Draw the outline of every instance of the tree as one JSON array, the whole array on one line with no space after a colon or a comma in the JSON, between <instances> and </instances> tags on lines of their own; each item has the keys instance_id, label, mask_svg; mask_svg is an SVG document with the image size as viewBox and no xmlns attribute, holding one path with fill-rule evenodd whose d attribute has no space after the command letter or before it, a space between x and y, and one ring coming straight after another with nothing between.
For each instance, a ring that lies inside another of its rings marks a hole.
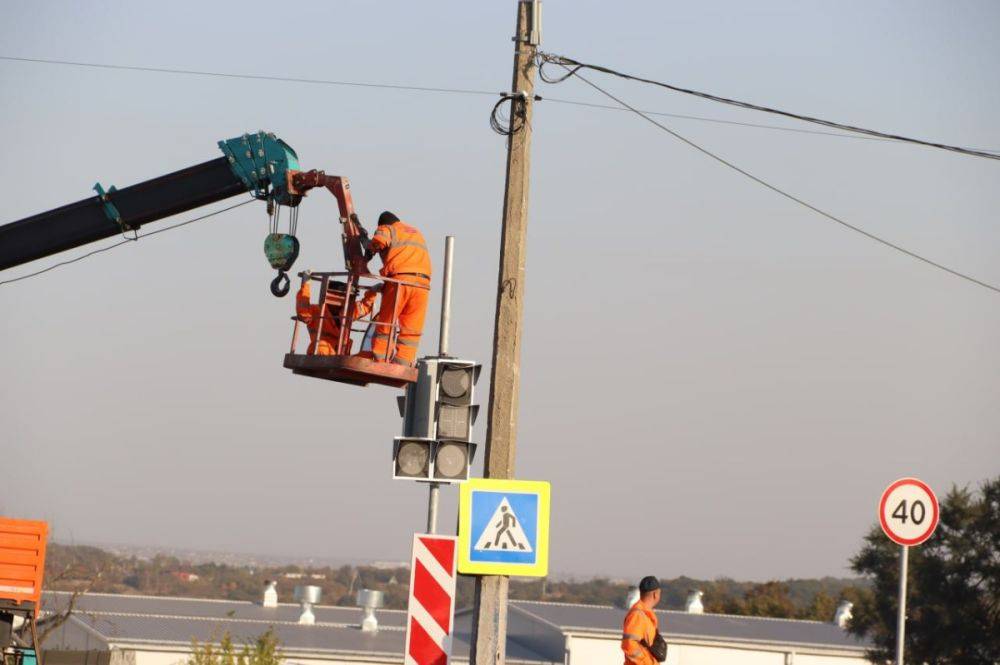
<instances>
[{"instance_id":1,"label":"tree","mask_svg":"<svg viewBox=\"0 0 1000 665\"><path fill-rule=\"evenodd\" d=\"M257 637L254 641L245 643L241 648L236 647L229 633L224 633L217 646L210 641L203 643L193 641L191 656L187 659L187 665L281 665L283 660L278 652L279 642L272 629L268 629L265 633Z\"/></svg>"},{"instance_id":2,"label":"tree","mask_svg":"<svg viewBox=\"0 0 1000 665\"><path fill-rule=\"evenodd\" d=\"M922 545L910 548L909 559L906 640L906 660L937 665L1000 663L1000 476L984 483L978 495L965 488L953 487L941 504L940 523L934 535ZM859 552L852 560L852 570L871 578L874 592L857 599L849 629L852 633L870 638L875 645L869 655L872 660L883 661L894 657L899 570L899 546L892 543L876 525L868 533Z\"/></svg>"}]
</instances>

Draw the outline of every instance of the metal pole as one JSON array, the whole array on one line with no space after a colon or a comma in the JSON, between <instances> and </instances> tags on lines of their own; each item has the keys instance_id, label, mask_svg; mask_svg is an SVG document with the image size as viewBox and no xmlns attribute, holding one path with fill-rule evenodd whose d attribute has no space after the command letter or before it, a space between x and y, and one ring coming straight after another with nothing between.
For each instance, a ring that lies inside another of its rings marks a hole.
<instances>
[{"instance_id":1,"label":"metal pole","mask_svg":"<svg viewBox=\"0 0 1000 665\"><path fill-rule=\"evenodd\" d=\"M437 529L437 522L440 488L440 484L432 481L429 488L428 510L427 527L427 533L431 534L435 534Z\"/></svg>"},{"instance_id":2,"label":"metal pole","mask_svg":"<svg viewBox=\"0 0 1000 665\"><path fill-rule=\"evenodd\" d=\"M904 647L906 612L906 595L908 560L908 545L901 546L900 565L899 595L897 625L896 664L903 665L904 661Z\"/></svg>"},{"instance_id":3,"label":"metal pole","mask_svg":"<svg viewBox=\"0 0 1000 665\"><path fill-rule=\"evenodd\" d=\"M517 16L510 110L511 117L507 159L490 388L490 398L485 451L484 476L488 478L511 479L514 475L520 370L520 358L525 282L526 243L534 87L536 71L535 60L541 27L541 0L520 0L517 4ZM501 665L505 662L509 579L505 576L480 576L476 578L471 639L470 665Z\"/></svg>"},{"instance_id":4,"label":"metal pole","mask_svg":"<svg viewBox=\"0 0 1000 665\"><path fill-rule=\"evenodd\" d=\"M447 357L449 344L449 335L451 312L451 288L453 268L454 236L446 236L442 289L442 298L439 339L439 357ZM440 483L432 482L429 487L427 527L427 533L435 534L437 530L437 522L440 492Z\"/></svg>"},{"instance_id":5,"label":"metal pole","mask_svg":"<svg viewBox=\"0 0 1000 665\"><path fill-rule=\"evenodd\" d=\"M439 356L446 357L449 351L449 333L451 313L451 288L453 264L454 236L447 236L445 242L445 251L443 275L439 344Z\"/></svg>"}]
</instances>

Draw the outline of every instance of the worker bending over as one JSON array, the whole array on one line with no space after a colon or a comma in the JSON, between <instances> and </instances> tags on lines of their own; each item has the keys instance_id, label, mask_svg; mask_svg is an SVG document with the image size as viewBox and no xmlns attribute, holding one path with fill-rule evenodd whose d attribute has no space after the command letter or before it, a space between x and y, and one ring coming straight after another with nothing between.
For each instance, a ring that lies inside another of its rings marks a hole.
<instances>
[{"instance_id":1,"label":"worker bending over","mask_svg":"<svg viewBox=\"0 0 1000 665\"><path fill-rule=\"evenodd\" d=\"M306 277L296 295L296 312L298 320L306 325L310 338L309 354L318 355L334 355L341 328L339 322L341 304L347 296L345 282L329 281L327 295L327 304L324 317L320 320L320 304L311 304L311 280L309 271L305 271ZM374 310L375 300L381 289L380 285L366 290L363 296L355 302L352 318L356 319L367 316ZM350 354L352 341L349 335L345 341L346 347L345 354Z\"/></svg>"},{"instance_id":2,"label":"worker bending over","mask_svg":"<svg viewBox=\"0 0 1000 665\"><path fill-rule=\"evenodd\" d=\"M424 237L418 229L403 222L391 212L385 211L380 216L377 228L370 241L366 258L371 258L377 253L381 258L383 266L379 273L384 277L411 283L420 286L411 286L390 281L384 283L379 310L375 317L375 329L371 352L374 360L412 366L415 361L426 314L431 276L431 262ZM390 352L389 345L393 313L398 317L399 331L395 344L395 349Z\"/></svg>"},{"instance_id":3,"label":"worker bending over","mask_svg":"<svg viewBox=\"0 0 1000 665\"><path fill-rule=\"evenodd\" d=\"M659 581L654 576L646 576L639 583L640 598L629 610L624 621L621 648L625 655L624 665L656 665L665 659L666 648L658 629L658 620L653 609L660 601L661 589Z\"/></svg>"}]
</instances>

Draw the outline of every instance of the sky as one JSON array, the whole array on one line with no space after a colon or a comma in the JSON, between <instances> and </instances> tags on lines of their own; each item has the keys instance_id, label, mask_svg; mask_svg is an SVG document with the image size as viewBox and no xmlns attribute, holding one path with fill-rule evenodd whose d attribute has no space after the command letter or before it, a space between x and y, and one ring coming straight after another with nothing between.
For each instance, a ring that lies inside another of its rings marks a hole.
<instances>
[{"instance_id":1,"label":"sky","mask_svg":"<svg viewBox=\"0 0 1000 665\"><path fill-rule=\"evenodd\" d=\"M551 571L566 575L735 577L754 580L843 574L875 517L880 491L898 476L917 475L941 493L1000 474L1000 295L927 266L834 224L727 169L630 113L560 104L555 99L610 103L578 80L539 86L534 122L517 477L552 482ZM121 543L361 560L407 560L413 532L425 528L426 487L391 479L391 445L400 428L394 389L351 387L292 375L280 365L291 336L291 300L272 298L262 246L267 227L263 205L248 206L0 288L0 392L1 514L49 520L57 541ZM506 143L489 129L490 96L255 81L0 61L3 223L85 198L95 182L121 187L217 157L216 141L265 128L294 146L304 167L350 176L359 213L370 224L386 208L425 231L438 270L446 234L456 236L453 353L483 362L490 359ZM1000 150L997 26L1000 8L995 2L615 2L546 0L542 49L716 94L946 143ZM0 4L0 56L492 91L510 89L514 2L356 2L260 3L45 2ZM822 209L985 282L1000 283L1000 164L923 147L660 117L673 130ZM640 109L806 129L803 125L592 73L590 78ZM301 206L299 268L341 269L335 201L317 192ZM439 298L432 294L422 353L436 351ZM456 524L457 489L443 489L441 525ZM7 279L82 253L78 250L6 271ZM488 401L488 370L476 398Z\"/></svg>"}]
</instances>

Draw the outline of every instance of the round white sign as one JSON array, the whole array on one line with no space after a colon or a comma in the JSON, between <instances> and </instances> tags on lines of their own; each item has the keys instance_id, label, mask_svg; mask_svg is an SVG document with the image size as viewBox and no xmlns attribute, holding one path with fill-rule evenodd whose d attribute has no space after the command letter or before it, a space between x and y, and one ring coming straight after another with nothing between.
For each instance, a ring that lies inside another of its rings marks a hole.
<instances>
[{"instance_id":1,"label":"round white sign","mask_svg":"<svg viewBox=\"0 0 1000 665\"><path fill-rule=\"evenodd\" d=\"M927 540L937 527L939 519L939 508L936 496L926 484L915 478L904 478L894 482L883 492L879 505L879 517L882 529L890 539L901 545L917 545Z\"/></svg>"}]
</instances>

